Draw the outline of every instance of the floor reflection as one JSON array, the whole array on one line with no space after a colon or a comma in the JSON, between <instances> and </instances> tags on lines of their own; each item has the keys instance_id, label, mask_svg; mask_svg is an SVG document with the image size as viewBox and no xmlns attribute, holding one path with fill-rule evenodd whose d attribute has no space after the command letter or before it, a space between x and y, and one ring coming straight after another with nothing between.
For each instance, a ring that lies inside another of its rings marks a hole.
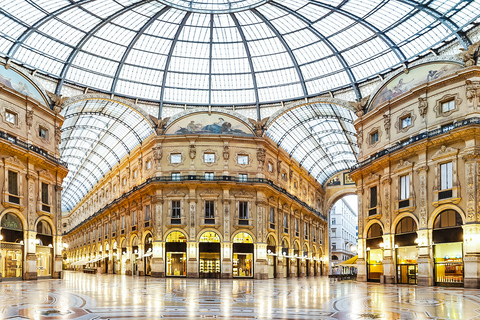
<instances>
[{"instance_id":1,"label":"floor reflection","mask_svg":"<svg viewBox=\"0 0 480 320\"><path fill-rule=\"evenodd\" d=\"M467 319L480 318L480 290L453 288L421 287L401 285L386 285L348 282L334 282L325 277L292 279L281 279L258 281L252 280L182 279L178 278L158 279L147 277L140 277L109 275L90 275L67 271L63 280L43 280L28 282L0 282L0 319L152 319L156 318L175 319L219 318L228 319Z\"/></svg>"}]
</instances>

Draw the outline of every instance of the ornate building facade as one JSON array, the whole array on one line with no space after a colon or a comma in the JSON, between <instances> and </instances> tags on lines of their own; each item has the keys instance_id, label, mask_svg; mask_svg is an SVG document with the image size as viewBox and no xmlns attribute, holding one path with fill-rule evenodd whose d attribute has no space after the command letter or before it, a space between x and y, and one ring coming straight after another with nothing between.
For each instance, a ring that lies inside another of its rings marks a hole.
<instances>
[{"instance_id":1,"label":"ornate building facade","mask_svg":"<svg viewBox=\"0 0 480 320\"><path fill-rule=\"evenodd\" d=\"M358 278L363 281L427 285L462 286L476 288L480 287L479 263L480 231L480 186L479 137L480 109L479 90L480 68L472 63L453 56L431 58L411 65L386 79L366 103L366 113L360 112L355 124L360 148L359 163L350 175L356 181L359 199L359 245Z\"/></svg>"},{"instance_id":2,"label":"ornate building facade","mask_svg":"<svg viewBox=\"0 0 480 320\"><path fill-rule=\"evenodd\" d=\"M263 136L264 124L251 121L235 113L186 112L173 118L156 121L156 134L152 134L109 171L64 218L65 240L69 245L67 255L68 267L83 266L99 268L106 273L149 275L156 277L174 276L198 278L207 277L224 278L241 277L262 279L277 277L312 276L324 274L329 250L325 246L327 222L323 212L325 190L311 175L268 137Z\"/></svg>"},{"instance_id":3,"label":"ornate building facade","mask_svg":"<svg viewBox=\"0 0 480 320\"><path fill-rule=\"evenodd\" d=\"M52 101L31 76L19 68L13 68L7 65L0 65L0 189L2 190L0 206L0 279L17 279L34 280L41 277L62 278L62 254L63 246L61 234L61 211L60 207L62 182L68 171L65 164L61 161L58 147L60 143L60 129L64 120L56 103L59 99L52 94Z\"/></svg>"}]
</instances>

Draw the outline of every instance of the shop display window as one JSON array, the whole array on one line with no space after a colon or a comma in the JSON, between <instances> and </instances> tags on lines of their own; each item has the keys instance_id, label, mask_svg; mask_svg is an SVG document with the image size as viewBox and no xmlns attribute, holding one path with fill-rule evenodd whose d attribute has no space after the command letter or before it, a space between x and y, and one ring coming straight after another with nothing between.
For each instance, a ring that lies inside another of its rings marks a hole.
<instances>
[{"instance_id":1,"label":"shop display window","mask_svg":"<svg viewBox=\"0 0 480 320\"><path fill-rule=\"evenodd\" d=\"M3 243L1 249L1 254L2 258L1 263L1 272L3 278L21 278L23 275L23 245L7 244Z\"/></svg>"},{"instance_id":2,"label":"shop display window","mask_svg":"<svg viewBox=\"0 0 480 320\"><path fill-rule=\"evenodd\" d=\"M167 252L167 268L166 272L167 276L186 276L186 252Z\"/></svg>"},{"instance_id":3,"label":"shop display window","mask_svg":"<svg viewBox=\"0 0 480 320\"><path fill-rule=\"evenodd\" d=\"M233 276L236 277L248 277L252 276L253 257L253 253L235 253L233 256Z\"/></svg>"},{"instance_id":4,"label":"shop display window","mask_svg":"<svg viewBox=\"0 0 480 320\"><path fill-rule=\"evenodd\" d=\"M382 264L383 256L383 250L381 249L373 249L369 251L368 252L367 256L368 270L368 279L371 280L380 280L380 277L383 273L383 262Z\"/></svg>"},{"instance_id":5,"label":"shop display window","mask_svg":"<svg viewBox=\"0 0 480 320\"><path fill-rule=\"evenodd\" d=\"M397 260L397 264L417 264L418 250L416 246L410 246L406 247L400 247L396 249Z\"/></svg>"},{"instance_id":6,"label":"shop display window","mask_svg":"<svg viewBox=\"0 0 480 320\"><path fill-rule=\"evenodd\" d=\"M36 248L36 255L37 263L36 267L37 271L37 275L38 277L42 277L51 276L52 274L52 256L53 248L46 246L41 246L37 245Z\"/></svg>"},{"instance_id":7,"label":"shop display window","mask_svg":"<svg viewBox=\"0 0 480 320\"><path fill-rule=\"evenodd\" d=\"M464 275L463 270L463 245L461 242L451 243L435 244L435 275L437 283L452 284L462 284Z\"/></svg>"}]
</instances>

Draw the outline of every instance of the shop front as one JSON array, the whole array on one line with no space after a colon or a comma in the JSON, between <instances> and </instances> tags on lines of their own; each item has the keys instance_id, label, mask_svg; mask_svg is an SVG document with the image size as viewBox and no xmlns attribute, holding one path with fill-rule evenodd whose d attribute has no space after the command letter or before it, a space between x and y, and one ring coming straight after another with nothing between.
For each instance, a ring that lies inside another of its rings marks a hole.
<instances>
[{"instance_id":1,"label":"shop front","mask_svg":"<svg viewBox=\"0 0 480 320\"><path fill-rule=\"evenodd\" d=\"M238 277L249 278L253 277L253 262L254 250L253 239L247 232L241 232L236 234L233 240L233 249L232 272L234 278Z\"/></svg>"},{"instance_id":2,"label":"shop front","mask_svg":"<svg viewBox=\"0 0 480 320\"><path fill-rule=\"evenodd\" d=\"M186 277L187 273L187 241L185 236L182 232L174 231L167 235L166 242L166 276Z\"/></svg>"},{"instance_id":3,"label":"shop front","mask_svg":"<svg viewBox=\"0 0 480 320\"><path fill-rule=\"evenodd\" d=\"M117 247L117 243L118 242L114 241L112 247L112 273L115 274L118 272L118 265L117 267L119 253L118 252Z\"/></svg>"},{"instance_id":4,"label":"shop front","mask_svg":"<svg viewBox=\"0 0 480 320\"><path fill-rule=\"evenodd\" d=\"M395 242L396 264L396 269L397 283L402 284L417 284L418 270L417 260L418 254L418 248L416 244L417 234L417 223L410 217L405 217L398 222L395 231Z\"/></svg>"},{"instance_id":5,"label":"shop front","mask_svg":"<svg viewBox=\"0 0 480 320\"><path fill-rule=\"evenodd\" d=\"M127 243L125 239L122 239L121 242L119 257L120 261L120 268L119 273L122 274L126 274L126 269L127 251Z\"/></svg>"},{"instance_id":6,"label":"shop front","mask_svg":"<svg viewBox=\"0 0 480 320\"><path fill-rule=\"evenodd\" d=\"M381 227L377 222L368 229L366 242L367 262L367 281L374 282L380 282L381 278L383 274L383 250L382 246L383 242L383 231Z\"/></svg>"},{"instance_id":7,"label":"shop front","mask_svg":"<svg viewBox=\"0 0 480 320\"><path fill-rule=\"evenodd\" d=\"M445 210L438 215L435 220L433 234L435 270L435 284L441 286L463 286L464 280L463 244L463 230L462 226L463 222L460 214L453 210Z\"/></svg>"},{"instance_id":8,"label":"shop front","mask_svg":"<svg viewBox=\"0 0 480 320\"><path fill-rule=\"evenodd\" d=\"M14 214L10 213L6 213L2 218L0 225L1 226L0 237L1 267L1 275L3 279L12 279L21 280L23 277L23 261L24 257L23 232L23 225L20 219Z\"/></svg>"},{"instance_id":9,"label":"shop front","mask_svg":"<svg viewBox=\"0 0 480 320\"><path fill-rule=\"evenodd\" d=\"M220 278L221 273L220 262L221 258L220 249L221 251L220 237L214 232L205 232L200 236L199 247L199 274L200 278Z\"/></svg>"},{"instance_id":10,"label":"shop front","mask_svg":"<svg viewBox=\"0 0 480 320\"><path fill-rule=\"evenodd\" d=\"M295 241L294 244L294 257L296 264L296 276L299 277L300 277L301 273L301 259L299 247L298 241Z\"/></svg>"},{"instance_id":11,"label":"shop front","mask_svg":"<svg viewBox=\"0 0 480 320\"><path fill-rule=\"evenodd\" d=\"M52 230L49 224L46 221L42 220L37 223L36 248L36 262L37 277L52 277L53 259L53 241Z\"/></svg>"},{"instance_id":12,"label":"shop front","mask_svg":"<svg viewBox=\"0 0 480 320\"><path fill-rule=\"evenodd\" d=\"M305 276L311 276L310 271L310 259L308 257L308 248L306 244L304 244L303 253L303 258L305 261Z\"/></svg>"},{"instance_id":13,"label":"shop front","mask_svg":"<svg viewBox=\"0 0 480 320\"><path fill-rule=\"evenodd\" d=\"M135 236L132 241L132 253L131 257L132 269L132 275L138 275L138 265L137 260L139 257L139 246L138 238Z\"/></svg>"}]
</instances>

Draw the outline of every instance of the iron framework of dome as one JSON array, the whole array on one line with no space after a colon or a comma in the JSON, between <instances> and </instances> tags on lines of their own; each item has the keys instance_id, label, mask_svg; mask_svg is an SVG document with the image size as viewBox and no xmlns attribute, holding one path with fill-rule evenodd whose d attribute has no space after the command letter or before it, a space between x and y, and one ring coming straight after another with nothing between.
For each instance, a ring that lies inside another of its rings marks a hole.
<instances>
[{"instance_id":1,"label":"iron framework of dome","mask_svg":"<svg viewBox=\"0 0 480 320\"><path fill-rule=\"evenodd\" d=\"M386 72L455 37L464 48L471 43L464 33L478 17L480 1L414 0L365 1L357 0L190 0L35 0L0 0L0 54L59 79L56 91L60 94L65 83L73 83L109 93L165 103L204 105L256 105L312 96L344 87L352 87L360 99L358 83L379 73Z\"/></svg>"}]
</instances>

